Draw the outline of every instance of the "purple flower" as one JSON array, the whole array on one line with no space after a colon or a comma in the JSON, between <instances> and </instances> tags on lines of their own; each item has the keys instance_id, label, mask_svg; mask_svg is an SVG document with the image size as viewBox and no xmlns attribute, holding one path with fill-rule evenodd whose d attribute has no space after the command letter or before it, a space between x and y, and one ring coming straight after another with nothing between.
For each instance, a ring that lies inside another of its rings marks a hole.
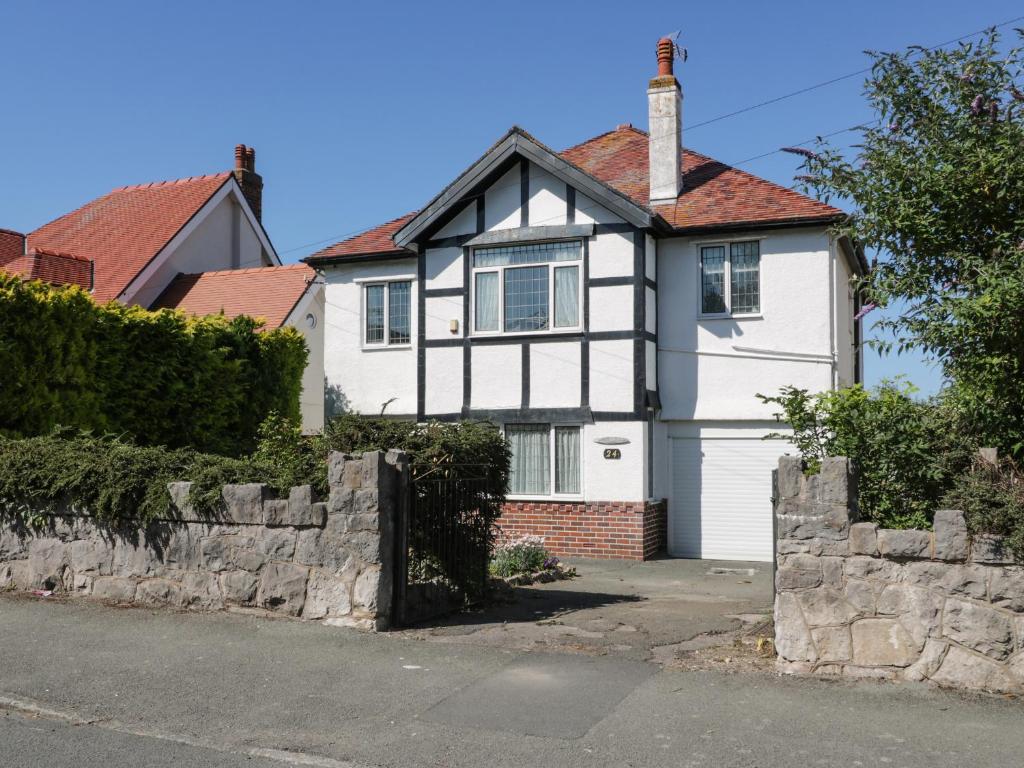
<instances>
[{"instance_id":1,"label":"purple flower","mask_svg":"<svg viewBox=\"0 0 1024 768\"><path fill-rule=\"evenodd\" d=\"M999 105L997 101L993 101L988 104L989 116L993 121L997 119L999 110Z\"/></svg>"},{"instance_id":2,"label":"purple flower","mask_svg":"<svg viewBox=\"0 0 1024 768\"><path fill-rule=\"evenodd\" d=\"M972 101L970 107L972 115L976 116L980 115L983 110L983 104L984 100L982 95L978 94Z\"/></svg>"},{"instance_id":3,"label":"purple flower","mask_svg":"<svg viewBox=\"0 0 1024 768\"><path fill-rule=\"evenodd\" d=\"M861 308L855 315L854 318L855 321L862 319L866 315L878 307L873 303L865 303Z\"/></svg>"},{"instance_id":4,"label":"purple flower","mask_svg":"<svg viewBox=\"0 0 1024 768\"><path fill-rule=\"evenodd\" d=\"M814 176L806 175L798 175L794 177L794 180L808 184L814 183L816 179Z\"/></svg>"},{"instance_id":5,"label":"purple flower","mask_svg":"<svg viewBox=\"0 0 1024 768\"><path fill-rule=\"evenodd\" d=\"M800 155L809 159L814 159L818 158L818 154L808 149L800 147L784 147L780 150L785 152Z\"/></svg>"},{"instance_id":6,"label":"purple flower","mask_svg":"<svg viewBox=\"0 0 1024 768\"><path fill-rule=\"evenodd\" d=\"M892 133L900 132L902 127L899 122L892 122L889 126L889 131Z\"/></svg>"},{"instance_id":7,"label":"purple flower","mask_svg":"<svg viewBox=\"0 0 1024 768\"><path fill-rule=\"evenodd\" d=\"M959 78L960 81L966 83L972 83L975 79L973 75L966 71L960 75Z\"/></svg>"}]
</instances>

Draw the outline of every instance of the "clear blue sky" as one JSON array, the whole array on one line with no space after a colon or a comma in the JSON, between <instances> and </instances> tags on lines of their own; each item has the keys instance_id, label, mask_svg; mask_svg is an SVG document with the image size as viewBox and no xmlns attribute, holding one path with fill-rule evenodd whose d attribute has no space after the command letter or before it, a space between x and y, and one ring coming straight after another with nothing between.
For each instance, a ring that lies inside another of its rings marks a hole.
<instances>
[{"instance_id":1,"label":"clear blue sky","mask_svg":"<svg viewBox=\"0 0 1024 768\"><path fill-rule=\"evenodd\" d=\"M860 94L863 78L854 78L742 115L690 130L701 121L865 67L864 50L933 45L1021 15L1020 0L828 3L814 2L518 2L512 5L478 2L296 3L242 2L10 2L4 7L0 70L4 107L0 132L0 227L27 231L117 186L213 172L230 168L236 142L257 148L257 169L265 179L264 224L286 262L310 253L315 241L329 241L420 207L514 123L558 150L626 122L646 128L646 82L655 70L654 46L658 36L680 29L690 57L679 73L684 91L684 143L732 164L870 118ZM902 373L928 393L940 384L935 370L912 356L880 358L868 352L867 382ZM790 186L798 159L778 152L740 167ZM848 145L853 133L834 139Z\"/></svg>"}]
</instances>

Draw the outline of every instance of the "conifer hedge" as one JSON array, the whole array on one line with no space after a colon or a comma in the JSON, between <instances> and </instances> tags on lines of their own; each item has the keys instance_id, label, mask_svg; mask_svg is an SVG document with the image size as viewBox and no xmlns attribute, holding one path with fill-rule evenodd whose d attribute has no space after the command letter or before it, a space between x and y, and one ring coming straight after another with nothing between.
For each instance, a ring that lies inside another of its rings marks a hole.
<instances>
[{"instance_id":1,"label":"conifer hedge","mask_svg":"<svg viewBox=\"0 0 1024 768\"><path fill-rule=\"evenodd\" d=\"M272 411L298 421L301 381L308 354L302 334L290 327L260 332L260 322L251 318L214 316L191 318L171 310L149 311L112 302L100 306L78 286L53 287L0 274L0 436L21 437L48 434L56 425L101 433L127 434L141 444L183 447L235 457L253 450L259 425Z\"/></svg>"}]
</instances>

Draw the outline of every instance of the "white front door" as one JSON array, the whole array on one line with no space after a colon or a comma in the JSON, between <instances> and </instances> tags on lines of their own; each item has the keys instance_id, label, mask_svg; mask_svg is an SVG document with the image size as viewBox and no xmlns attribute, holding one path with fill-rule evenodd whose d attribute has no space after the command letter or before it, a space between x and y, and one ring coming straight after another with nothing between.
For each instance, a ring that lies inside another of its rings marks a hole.
<instances>
[{"instance_id":1,"label":"white front door","mask_svg":"<svg viewBox=\"0 0 1024 768\"><path fill-rule=\"evenodd\" d=\"M672 481L668 526L668 549L670 556L725 560L771 561L773 552L771 496L772 492L771 471L777 467L778 458L792 448L783 441L745 438L675 438L671 440Z\"/></svg>"}]
</instances>

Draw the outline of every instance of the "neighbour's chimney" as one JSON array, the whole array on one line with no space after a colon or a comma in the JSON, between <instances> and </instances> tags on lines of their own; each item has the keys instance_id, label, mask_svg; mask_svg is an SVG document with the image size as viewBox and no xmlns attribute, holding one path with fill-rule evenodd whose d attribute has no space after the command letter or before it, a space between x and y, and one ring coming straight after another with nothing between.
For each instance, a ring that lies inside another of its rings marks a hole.
<instances>
[{"instance_id":1,"label":"neighbour's chimney","mask_svg":"<svg viewBox=\"0 0 1024 768\"><path fill-rule=\"evenodd\" d=\"M657 45L658 75L649 82L648 94L649 108L649 164L650 200L651 204L674 202L682 189L682 95L680 86L672 71L676 45L668 38L661 38Z\"/></svg>"},{"instance_id":2,"label":"neighbour's chimney","mask_svg":"<svg viewBox=\"0 0 1024 768\"><path fill-rule=\"evenodd\" d=\"M257 220L261 222L263 181L261 176L255 172L255 149L239 143L235 148L235 167L233 172L236 179Z\"/></svg>"}]
</instances>

